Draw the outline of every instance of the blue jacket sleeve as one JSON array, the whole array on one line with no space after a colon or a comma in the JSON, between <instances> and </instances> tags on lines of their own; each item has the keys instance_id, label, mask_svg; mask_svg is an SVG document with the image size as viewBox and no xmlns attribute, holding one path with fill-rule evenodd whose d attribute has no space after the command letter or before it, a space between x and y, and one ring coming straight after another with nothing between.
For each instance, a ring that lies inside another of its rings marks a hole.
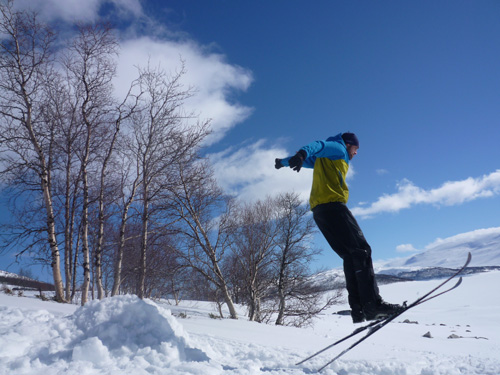
<instances>
[{"instance_id":1,"label":"blue jacket sleeve","mask_svg":"<svg viewBox=\"0 0 500 375\"><path fill-rule=\"evenodd\" d=\"M314 165L317 158L328 158L332 160L341 159L345 159L349 160L347 156L347 152L344 144L339 136L340 140L335 140L317 141L311 142L300 149L305 151L308 157L304 160L303 167L310 168L314 168ZM281 163L285 166L289 166L288 160L289 162L290 157L281 160Z\"/></svg>"}]
</instances>

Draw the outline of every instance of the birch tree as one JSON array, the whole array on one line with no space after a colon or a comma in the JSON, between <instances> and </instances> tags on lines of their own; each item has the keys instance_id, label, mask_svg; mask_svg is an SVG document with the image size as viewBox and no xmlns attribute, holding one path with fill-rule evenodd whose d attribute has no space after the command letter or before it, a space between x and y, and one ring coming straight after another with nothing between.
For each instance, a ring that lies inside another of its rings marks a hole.
<instances>
[{"instance_id":1,"label":"birch tree","mask_svg":"<svg viewBox=\"0 0 500 375\"><path fill-rule=\"evenodd\" d=\"M104 243L105 212L106 188L108 185L107 175L108 175L108 167L115 153L115 149L120 132L123 125L135 112L138 108L138 103L142 93L133 93L134 86L136 86L135 80L131 86L122 103L119 104L113 114L113 127L110 132L108 141L105 145L105 148L100 165L98 196L98 226L97 243L95 251L95 263L98 292L98 299L103 299L102 272L102 254ZM128 211L133 200L137 186L138 180L138 175L132 183L132 189L130 197L122 207L121 223L120 234L124 233L124 227L126 224ZM114 273L119 279L113 284L119 286L120 280L119 271L120 263L115 263L119 270ZM120 235L118 252L122 252L123 246L124 238ZM115 288L115 295L117 290Z\"/></svg>"},{"instance_id":2,"label":"birch tree","mask_svg":"<svg viewBox=\"0 0 500 375\"><path fill-rule=\"evenodd\" d=\"M119 208L119 226L117 244L114 257L113 278L113 285L111 295L115 297L119 292L122 281L122 267L126 242L126 231L127 223L129 220L129 211L136 198L137 189L140 183L140 174L137 168L138 166L130 159L128 154L122 154L123 150L129 150L129 147L122 147L121 155L123 155L123 163L120 169L122 172L119 187L120 185L119 201L117 204Z\"/></svg>"},{"instance_id":3,"label":"birch tree","mask_svg":"<svg viewBox=\"0 0 500 375\"><path fill-rule=\"evenodd\" d=\"M214 178L213 173L207 163L199 163L190 164L179 163L176 170L177 176L177 185L170 192L169 200L176 215L179 220L176 227L181 236L179 245L182 249L181 255L189 266L215 287L222 299L227 304L231 319L237 319L237 313L230 292L227 275L224 275L222 266L230 250L231 233L233 229L233 222L231 218L234 212L234 205L217 184Z\"/></svg>"},{"instance_id":4,"label":"birch tree","mask_svg":"<svg viewBox=\"0 0 500 375\"><path fill-rule=\"evenodd\" d=\"M141 101L142 110L132 116L133 128L131 145L138 171L140 183L138 189L140 204L142 229L140 251L139 278L137 288L137 295L144 299L147 264L148 242L153 216L158 212L153 210L153 204L159 200L161 195L172 183L172 167L181 163L189 163L198 148L200 143L208 133L208 122L199 122L194 114L185 112L185 101L193 95L193 89L183 85L182 78L186 72L182 63L180 69L169 74L160 67L147 66L139 69L139 84L140 90L143 94Z\"/></svg>"},{"instance_id":5,"label":"birch tree","mask_svg":"<svg viewBox=\"0 0 500 375\"><path fill-rule=\"evenodd\" d=\"M113 151L114 143L121 124L122 111L116 115L113 107L112 80L116 74L116 60L118 49L118 43L109 26L101 24L94 25L79 25L77 35L68 49L64 63L72 89L76 97L79 117L84 129L80 154L80 170L82 185L82 210L81 214L82 234L83 269L84 279L82 290L82 306L87 301L90 282L89 208L90 204L90 184L89 177L94 177L101 185L98 199L98 239L95 250L95 279L99 300L103 297L101 262L101 256L103 236L103 203L104 199L102 195L107 163ZM100 177L89 176L89 165L99 158L99 153L102 149L101 156ZM113 123L113 116L118 117Z\"/></svg>"},{"instance_id":6,"label":"birch tree","mask_svg":"<svg viewBox=\"0 0 500 375\"><path fill-rule=\"evenodd\" d=\"M64 264L65 286L65 299L70 302L75 292L74 287L76 274L74 270L74 260L77 253L74 249L74 237L77 230L76 216L78 211L79 194L81 185L80 165L76 156L79 150L82 127L78 117L75 98L66 79L60 74L54 74L53 79L48 82L45 90L46 104L43 108L44 121L54 129L55 140L53 146L56 161L52 173L52 181L56 207L58 202L64 207L58 209L58 222L64 229Z\"/></svg>"},{"instance_id":7,"label":"birch tree","mask_svg":"<svg viewBox=\"0 0 500 375\"><path fill-rule=\"evenodd\" d=\"M51 79L53 71L53 47L56 35L48 26L39 22L35 13L26 11L18 12L13 10L13 1L8 1L0 4L0 128L0 137L2 177L8 181L15 175L24 175L26 189L33 189L36 185L44 204L45 226L44 230L47 235L47 243L50 250L52 272L55 288L56 300L65 301L63 284L60 265L60 252L58 244L51 183L50 154L54 139L53 134L41 118L41 106L44 100L43 94L45 82Z\"/></svg>"},{"instance_id":8,"label":"birch tree","mask_svg":"<svg viewBox=\"0 0 500 375\"><path fill-rule=\"evenodd\" d=\"M277 235L275 221L276 205L272 198L267 198L266 200L245 204L240 208L235 216L237 221L235 225L237 228L234 233L233 248L234 256L241 272L243 283L246 293L246 302L249 308L248 320L260 322L262 320L260 308L260 301L270 295L273 278L273 269L271 266L274 259L273 254L275 248Z\"/></svg>"},{"instance_id":9,"label":"birch tree","mask_svg":"<svg viewBox=\"0 0 500 375\"><path fill-rule=\"evenodd\" d=\"M336 295L328 297L323 301L324 297L322 289L312 283L310 265L313 259L320 252L312 246L312 236L315 230L315 226L307 205L303 205L297 193L285 193L276 197L276 247L274 255L274 263L276 277L275 286L277 290L277 310L276 325L285 325L302 326L310 322L312 318L331 305L337 299Z\"/></svg>"}]
</instances>

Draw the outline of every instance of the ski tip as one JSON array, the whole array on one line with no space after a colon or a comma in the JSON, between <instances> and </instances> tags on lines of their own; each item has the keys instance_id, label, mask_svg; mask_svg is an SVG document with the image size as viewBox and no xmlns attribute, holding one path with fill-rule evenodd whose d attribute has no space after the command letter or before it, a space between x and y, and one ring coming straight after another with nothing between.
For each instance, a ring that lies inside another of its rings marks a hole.
<instances>
[{"instance_id":1,"label":"ski tip","mask_svg":"<svg viewBox=\"0 0 500 375\"><path fill-rule=\"evenodd\" d=\"M467 266L471 261L472 257L471 252L469 252L468 255L467 260L465 266Z\"/></svg>"}]
</instances>

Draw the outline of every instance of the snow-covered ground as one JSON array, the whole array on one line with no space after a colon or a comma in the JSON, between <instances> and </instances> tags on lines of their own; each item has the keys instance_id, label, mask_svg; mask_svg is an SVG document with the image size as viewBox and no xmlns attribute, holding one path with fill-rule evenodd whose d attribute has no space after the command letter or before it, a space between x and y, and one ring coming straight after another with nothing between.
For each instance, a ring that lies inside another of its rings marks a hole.
<instances>
[{"instance_id":1,"label":"snow-covered ground","mask_svg":"<svg viewBox=\"0 0 500 375\"><path fill-rule=\"evenodd\" d=\"M213 319L208 316L216 310L212 304L200 302L184 302L179 306L140 300L133 296L122 296L88 303L84 308L41 301L32 297L8 296L0 292L0 375L40 374L47 375L63 374L88 375L106 374L121 375L161 374L230 375L261 374L265 375L310 374L349 344L342 345L329 351L300 366L293 365L303 358L350 332L355 328L349 317L331 313L347 308L344 301L319 318L311 328L278 327L246 321L243 309L239 320ZM500 271L466 276L459 288L408 312L361 344L322 372L326 374L414 375L461 374L500 374L500 293L496 290L500 282ZM434 280L392 284L381 286L381 295L389 302L412 301L440 282Z\"/></svg>"}]
</instances>

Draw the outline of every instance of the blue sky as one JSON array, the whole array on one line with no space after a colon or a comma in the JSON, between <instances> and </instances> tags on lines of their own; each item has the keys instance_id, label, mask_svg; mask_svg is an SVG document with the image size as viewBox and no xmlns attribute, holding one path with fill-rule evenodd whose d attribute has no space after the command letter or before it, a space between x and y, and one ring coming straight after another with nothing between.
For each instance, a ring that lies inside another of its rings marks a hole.
<instances>
[{"instance_id":1,"label":"blue sky","mask_svg":"<svg viewBox=\"0 0 500 375\"><path fill-rule=\"evenodd\" d=\"M500 78L498 37L500 33L500 3L491 1L380 1L345 1L291 2L221 2L209 5L199 13L194 2L187 2L193 7L184 7L183 26L204 43L214 42L230 61L251 70L254 80L249 89L237 99L255 110L250 117L228 133L220 147L265 139L266 143L257 149L247 148L247 152L269 156L266 149L284 148L290 155L305 143L349 130L358 134L362 146L352 163L354 172L349 181L351 196L349 203L373 249L374 260L408 255L399 250L423 249L435 240L498 225L500 180L499 161ZM307 195L311 176L299 176L305 181L283 182ZM317 243L323 248L327 265L339 266L340 262L328 249L327 243L319 238ZM249 171L243 154L239 161L241 170Z\"/></svg>"},{"instance_id":2,"label":"blue sky","mask_svg":"<svg viewBox=\"0 0 500 375\"><path fill-rule=\"evenodd\" d=\"M88 21L110 16L121 28L122 47L116 91L123 90L135 64L145 64L149 59L173 70L182 55L188 70L185 83L197 86L200 92L189 104L205 118L212 118L214 134L208 143L207 154L213 161L219 181L227 191L247 200L258 199L277 192L294 190L307 199L311 182L311 171L274 170L274 158L291 155L304 144L346 131L356 132L360 141L360 150L352 162L349 180L351 208L372 247L374 260L410 255L405 250L422 250L438 239L499 226L500 198L500 68L500 1L427 0L419 1L384 0L380 1L285 1L191 0L159 1L117 0L113 1L91 0L87 2L56 0L31 2L23 0L18 5L34 4L45 18L61 22ZM339 267L342 263L318 234L317 246L324 249L320 262L327 267Z\"/></svg>"}]
</instances>

